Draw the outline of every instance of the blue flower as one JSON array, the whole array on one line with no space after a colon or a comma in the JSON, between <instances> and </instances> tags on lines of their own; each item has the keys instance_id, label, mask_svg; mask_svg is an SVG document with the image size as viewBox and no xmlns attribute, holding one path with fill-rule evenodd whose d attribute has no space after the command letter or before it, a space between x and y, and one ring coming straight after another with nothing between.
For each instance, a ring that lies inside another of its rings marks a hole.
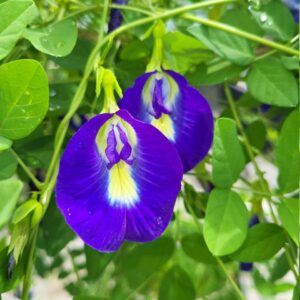
<instances>
[{"instance_id":1,"label":"blue flower","mask_svg":"<svg viewBox=\"0 0 300 300\"><path fill-rule=\"evenodd\" d=\"M174 71L168 70L163 70L145 73L137 79L133 87L128 89L119 103L120 108L126 109L131 113L133 117L147 123L151 124L160 130L176 147L182 160L184 172L188 171L197 165L207 154L211 146L213 137L213 116L210 106L204 97L194 88L189 85L184 77Z\"/></svg>"},{"instance_id":2,"label":"blue flower","mask_svg":"<svg viewBox=\"0 0 300 300\"><path fill-rule=\"evenodd\" d=\"M111 32L120 26L123 20L122 14L120 10L118 9L112 9L110 13L110 18L108 26L108 32ZM114 4L126 5L128 2L128 0L115 0L111 2Z\"/></svg>"},{"instance_id":3,"label":"blue flower","mask_svg":"<svg viewBox=\"0 0 300 300\"><path fill-rule=\"evenodd\" d=\"M61 160L56 189L57 204L69 226L81 237L84 242L99 251L106 252L115 251L120 247L124 240L139 242L145 242L153 240L160 236L167 226L171 219L176 198L180 190L182 175L182 164L175 147L154 127L136 120L125 110L121 110L115 113L105 113L92 118L79 129L67 145Z\"/></svg>"}]
</instances>

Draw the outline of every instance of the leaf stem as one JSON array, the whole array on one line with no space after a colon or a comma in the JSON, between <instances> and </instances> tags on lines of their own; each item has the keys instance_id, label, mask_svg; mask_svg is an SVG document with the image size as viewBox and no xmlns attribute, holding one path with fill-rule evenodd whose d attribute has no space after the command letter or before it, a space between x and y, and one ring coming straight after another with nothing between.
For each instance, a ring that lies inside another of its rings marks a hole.
<instances>
[{"instance_id":1,"label":"leaf stem","mask_svg":"<svg viewBox=\"0 0 300 300\"><path fill-rule=\"evenodd\" d=\"M108 0L104 0L104 3L103 8L101 21L100 26L98 40L102 40L104 35L104 29L106 20L108 13L108 9L110 1Z\"/></svg>"},{"instance_id":2,"label":"leaf stem","mask_svg":"<svg viewBox=\"0 0 300 300\"><path fill-rule=\"evenodd\" d=\"M224 264L222 260L218 257L214 256L217 262L223 271L226 276L232 287L235 291L237 295L240 300L246 300L244 296L236 283L232 277L229 273ZM202 229L199 222L198 221L197 217L194 212L189 202L184 199L184 201L186 204L188 208L191 213L193 220L200 234L202 235Z\"/></svg>"},{"instance_id":3,"label":"leaf stem","mask_svg":"<svg viewBox=\"0 0 300 300\"><path fill-rule=\"evenodd\" d=\"M246 300L245 297L241 291L238 287L233 279L228 272L225 265L222 260L218 257L215 257L218 263L226 275L226 276L230 282L236 293L241 300Z\"/></svg>"},{"instance_id":4,"label":"leaf stem","mask_svg":"<svg viewBox=\"0 0 300 300\"><path fill-rule=\"evenodd\" d=\"M254 59L254 61L258 61L265 58L273 55L277 53L278 51L278 49L274 49L270 51L269 51L258 56ZM297 34L290 42L285 45L287 46L292 45L294 43L299 39L299 34Z\"/></svg>"},{"instance_id":5,"label":"leaf stem","mask_svg":"<svg viewBox=\"0 0 300 300\"><path fill-rule=\"evenodd\" d=\"M68 252L70 257L74 273L75 273L76 279L79 286L79 288L83 288L83 282L80 276L78 268L76 264L75 259L70 250Z\"/></svg>"},{"instance_id":6,"label":"leaf stem","mask_svg":"<svg viewBox=\"0 0 300 300\"><path fill-rule=\"evenodd\" d=\"M37 238L38 230L38 226L36 226L36 227L32 233L32 237L31 239L29 251L28 255L26 268L25 275L23 281L22 300L29 300L29 296L31 284L32 272L34 263L34 259L35 247Z\"/></svg>"},{"instance_id":7,"label":"leaf stem","mask_svg":"<svg viewBox=\"0 0 300 300\"><path fill-rule=\"evenodd\" d=\"M260 181L261 187L263 191L266 195L265 198L267 201L271 214L274 223L278 224L278 221L273 209L272 204L271 194L270 193L269 188L264 178L263 172L260 169L257 163L253 152L247 136L239 117L235 104L233 97L229 88L228 84L225 84L225 94L230 107L232 113L237 124L239 130L243 138L244 143L247 152L254 166L257 175ZM296 271L290 255L289 248L285 245L285 251L287 259L289 263L290 268L296 279L296 282L298 279L297 273ZM289 242L287 233L286 235Z\"/></svg>"},{"instance_id":8,"label":"leaf stem","mask_svg":"<svg viewBox=\"0 0 300 300\"><path fill-rule=\"evenodd\" d=\"M206 25L207 26L222 30L245 38L261 44L269 47L275 49L282 51L295 56L299 56L300 52L297 50L281 44L275 42L271 40L266 39L245 31L239 29L232 26L208 19L191 15L184 15L181 17L187 20Z\"/></svg>"},{"instance_id":9,"label":"leaf stem","mask_svg":"<svg viewBox=\"0 0 300 300\"><path fill-rule=\"evenodd\" d=\"M194 16L189 14L185 14L179 17L198 23L237 35L274 49L274 53L279 50L295 56L299 56L300 52L297 50L282 44L261 37L239 29L229 25L216 21L200 17ZM190 11L207 6L217 4L221 4L235 2L238 0L228 0L218 1L215 3L210 3L215 0L205 1L191 5L189 5L169 11L164 11L160 9L159 12L154 13L148 10L143 8L139 8L126 5L118 5L114 4L108 5L112 8L134 11L147 15L154 17L156 19L164 18ZM70 15L66 17L69 18L81 13L98 8L100 6L92 6Z\"/></svg>"},{"instance_id":10,"label":"leaf stem","mask_svg":"<svg viewBox=\"0 0 300 300\"><path fill-rule=\"evenodd\" d=\"M13 155L19 164L30 179L33 182L37 189L41 190L43 185L34 175L27 166L18 155L11 147L10 150L10 151Z\"/></svg>"},{"instance_id":11,"label":"leaf stem","mask_svg":"<svg viewBox=\"0 0 300 300\"><path fill-rule=\"evenodd\" d=\"M270 202L270 197L269 195L270 193L265 181L263 173L260 169L257 163L249 141L245 131L238 115L237 109L236 109L233 97L230 90L228 85L226 83L225 86L225 94L231 111L236 122L238 128L243 138L243 140L247 153L249 156L253 164L256 173L260 181L261 187L263 191L267 196L266 197L269 206L273 221L277 224L278 222L273 209Z\"/></svg>"}]
</instances>

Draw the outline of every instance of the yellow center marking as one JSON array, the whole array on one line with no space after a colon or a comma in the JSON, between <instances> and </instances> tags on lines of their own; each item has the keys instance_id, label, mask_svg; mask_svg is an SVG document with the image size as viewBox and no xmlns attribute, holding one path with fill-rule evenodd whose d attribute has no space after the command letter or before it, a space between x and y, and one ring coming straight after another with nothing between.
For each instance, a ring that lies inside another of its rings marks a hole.
<instances>
[{"instance_id":1,"label":"yellow center marking","mask_svg":"<svg viewBox=\"0 0 300 300\"><path fill-rule=\"evenodd\" d=\"M161 114L163 115L158 119L153 118L151 122L151 124L163 133L169 140L174 141L175 141L175 134L172 120L169 115L165 114Z\"/></svg>"},{"instance_id":2,"label":"yellow center marking","mask_svg":"<svg viewBox=\"0 0 300 300\"><path fill-rule=\"evenodd\" d=\"M130 167L124 161L120 161L120 162L116 164L110 169L109 174L108 196L110 200L110 204L113 205L130 207L134 205L138 200L138 196L137 189L136 185L130 173Z\"/></svg>"}]
</instances>

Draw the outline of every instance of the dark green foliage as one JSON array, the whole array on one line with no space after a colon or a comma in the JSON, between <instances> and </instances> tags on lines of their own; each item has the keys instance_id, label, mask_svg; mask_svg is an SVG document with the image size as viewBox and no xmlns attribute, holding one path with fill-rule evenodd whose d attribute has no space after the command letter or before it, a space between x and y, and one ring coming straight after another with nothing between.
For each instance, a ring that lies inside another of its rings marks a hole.
<instances>
[{"instance_id":1,"label":"dark green foliage","mask_svg":"<svg viewBox=\"0 0 300 300\"><path fill-rule=\"evenodd\" d=\"M299 176L299 62L297 26L285 2L277 0L245 1L215 1L207 7L205 1L190 0L186 1L165 0L149 1L130 0L128 8L122 10L123 25L108 37L102 22L104 1L66 1L0 0L0 300L3 293L24 293L26 285L37 300L45 297L36 293L36 276L45 281L56 279L73 300L131 300L135 299L184 300L202 299L219 300L241 300L225 274L223 267L243 292L259 294L260 299L299 299L299 286L293 276L299 274ZM68 226L56 205L54 195L58 162L66 144L83 122L101 111L103 104L103 93L96 97L97 68L102 66L113 71L124 93L145 70L152 55L154 43L150 30L161 13L169 31L163 36L162 68L173 70L185 76L189 84L201 91L213 109L215 121L213 146L205 159L184 177L171 222L164 235L155 241L143 244L126 242L117 253L100 253L84 244ZM239 270L240 262L254 262L253 271L246 276L251 277L251 287L244 285L244 277ZM253 216L258 216L260 223L249 229L249 222Z\"/></svg>"}]
</instances>

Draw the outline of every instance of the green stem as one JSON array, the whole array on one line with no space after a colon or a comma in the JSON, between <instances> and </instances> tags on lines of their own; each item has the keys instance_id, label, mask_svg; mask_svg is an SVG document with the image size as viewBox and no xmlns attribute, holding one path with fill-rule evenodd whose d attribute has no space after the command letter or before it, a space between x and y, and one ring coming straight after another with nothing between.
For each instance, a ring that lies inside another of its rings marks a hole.
<instances>
[{"instance_id":1,"label":"green stem","mask_svg":"<svg viewBox=\"0 0 300 300\"><path fill-rule=\"evenodd\" d=\"M230 282L236 293L240 300L246 300L244 296L238 287L233 279L228 272L225 265L222 260L218 257L215 257L218 263L222 269L226 276Z\"/></svg>"},{"instance_id":2,"label":"green stem","mask_svg":"<svg viewBox=\"0 0 300 300\"><path fill-rule=\"evenodd\" d=\"M25 275L23 281L22 300L29 300L29 295L31 284L32 272L34 263L34 259L35 247L37 238L38 230L38 226L36 226L36 227L32 233L32 235L29 252L28 255L26 268Z\"/></svg>"},{"instance_id":3,"label":"green stem","mask_svg":"<svg viewBox=\"0 0 300 300\"><path fill-rule=\"evenodd\" d=\"M266 195L265 198L269 206L272 218L274 223L279 224L277 219L272 206L272 201L270 192L267 184L264 178L263 172L260 169L255 159L255 156L252 150L251 146L240 119L235 105L234 100L228 85L225 83L225 94L230 107L232 113L237 124L237 126L243 138L244 144L247 152L254 166L257 175L260 181L261 187L263 191ZM297 281L298 279L297 273L296 271L290 255L289 249L285 245L285 251L289 265Z\"/></svg>"},{"instance_id":4,"label":"green stem","mask_svg":"<svg viewBox=\"0 0 300 300\"><path fill-rule=\"evenodd\" d=\"M102 16L101 20L99 33L98 40L102 40L104 35L104 29L106 21L106 20L108 13L109 2L111 1L107 0L104 0L103 10L102 12Z\"/></svg>"},{"instance_id":5,"label":"green stem","mask_svg":"<svg viewBox=\"0 0 300 300\"><path fill-rule=\"evenodd\" d=\"M129 300L133 298L137 293L145 287L156 274L157 273L154 273L152 274L145 280L132 291L125 299L125 300Z\"/></svg>"},{"instance_id":6,"label":"green stem","mask_svg":"<svg viewBox=\"0 0 300 300\"><path fill-rule=\"evenodd\" d=\"M240 36L253 41L269 47L275 49L282 51L295 56L299 56L300 52L297 50L281 44L275 42L258 36L248 32L239 29L229 25L225 24L212 20L194 16L192 15L183 15L182 17L187 20L206 25L207 26L211 27Z\"/></svg>"},{"instance_id":7,"label":"green stem","mask_svg":"<svg viewBox=\"0 0 300 300\"><path fill-rule=\"evenodd\" d=\"M236 122L238 128L243 138L244 146L245 144L246 151L249 156L251 161L252 161L255 171L260 181L261 187L264 193L266 194L270 194L270 193L265 181L264 176L257 163L250 143L244 129L239 117L238 114L231 92L228 85L226 83L225 86L225 94L231 111ZM269 206L273 221L276 223L278 223L277 219L273 210L270 199L270 195L266 197Z\"/></svg>"},{"instance_id":8,"label":"green stem","mask_svg":"<svg viewBox=\"0 0 300 300\"><path fill-rule=\"evenodd\" d=\"M250 193L258 195L266 196L270 197L268 196L272 196L272 194L270 193L266 193L252 189L240 187L233 186L232 188L235 189L239 190L243 190Z\"/></svg>"},{"instance_id":9,"label":"green stem","mask_svg":"<svg viewBox=\"0 0 300 300\"><path fill-rule=\"evenodd\" d=\"M284 246L285 250L285 253L288 263L293 274L296 280L296 283L298 279L298 275L296 270L295 267L292 257L291 252L292 254L292 249L287 247L287 245ZM292 245L291 246L292 248Z\"/></svg>"},{"instance_id":10,"label":"green stem","mask_svg":"<svg viewBox=\"0 0 300 300\"><path fill-rule=\"evenodd\" d=\"M240 300L245 300L245 298L238 286L232 277L227 270L223 262L220 258L215 256L215 258L217 262L223 271L226 276L232 287L235 291L237 295ZM200 224L198 221L197 217L194 212L188 201L184 200L188 208L192 215L193 220L200 234L202 235L202 229Z\"/></svg>"},{"instance_id":11,"label":"green stem","mask_svg":"<svg viewBox=\"0 0 300 300\"><path fill-rule=\"evenodd\" d=\"M278 49L274 49L272 50L267 52L256 57L254 61L258 61L265 58L273 55L277 53L278 51ZM285 45L288 46L294 44L299 38L299 34L297 34L290 42Z\"/></svg>"},{"instance_id":12,"label":"green stem","mask_svg":"<svg viewBox=\"0 0 300 300\"><path fill-rule=\"evenodd\" d=\"M269 47L292 55L299 56L300 52L298 50L288 47L288 45L283 45L250 33L239 29L229 25L225 24L212 20L191 15L183 15L179 16L187 20L206 25L207 26L222 30L245 38ZM154 13L148 10L129 6L117 5L110 5L110 7L127 10L135 11L143 14L152 16L153 20L169 17L174 15L181 14L185 12L195 10L204 7L212 5L228 3L232 2L236 2L236 0L230 0L216 1L216 3L211 3L215 0L211 1L205 1L203 2L185 6L174 10L168 11L159 10L159 13ZM90 10L100 7L98 6L94 6L93 7L82 10L77 14ZM78 13L73 13L70 17L75 15Z\"/></svg>"},{"instance_id":13,"label":"green stem","mask_svg":"<svg viewBox=\"0 0 300 300\"><path fill-rule=\"evenodd\" d=\"M24 171L30 179L40 191L43 185L34 175L22 160L15 151L11 148L10 147L10 151Z\"/></svg>"},{"instance_id":14,"label":"green stem","mask_svg":"<svg viewBox=\"0 0 300 300\"><path fill-rule=\"evenodd\" d=\"M79 288L82 288L83 286L83 280L82 282L81 278L79 274L79 271L76 264L75 259L70 251L67 252L69 252L69 256L70 256L73 269L74 272L76 277L77 282L79 286Z\"/></svg>"}]
</instances>

